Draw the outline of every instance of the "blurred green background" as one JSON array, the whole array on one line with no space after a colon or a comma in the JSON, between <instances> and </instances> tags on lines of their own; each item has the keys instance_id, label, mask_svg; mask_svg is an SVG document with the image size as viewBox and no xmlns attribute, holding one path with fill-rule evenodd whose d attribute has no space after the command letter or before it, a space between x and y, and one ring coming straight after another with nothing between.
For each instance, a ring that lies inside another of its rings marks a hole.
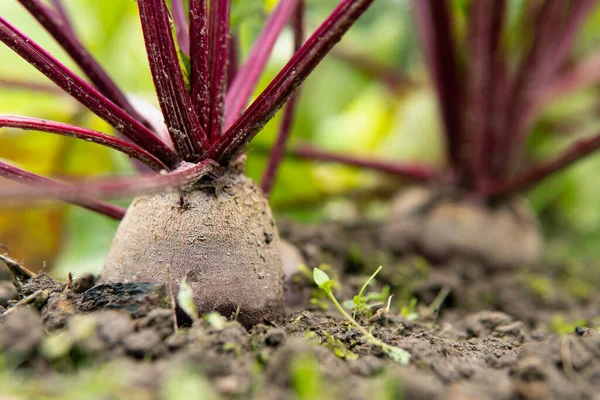
<instances>
[{"instance_id":1,"label":"blurred green background","mask_svg":"<svg viewBox=\"0 0 600 400\"><path fill-rule=\"evenodd\" d=\"M372 154L399 161L418 161L435 165L444 164L435 100L424 69L408 0L378 0L337 47L393 67L410 78L414 86L394 91L334 55L325 60L304 84L292 141L305 140L323 148L346 153ZM17 208L0 208L0 243L10 248L10 253L33 269L41 268L44 260L59 278L69 271L99 271L117 225L114 221L74 207L48 202L40 205ZM282 167L272 198L273 207L279 217L310 221L329 219L348 219L358 215L380 217L385 214L385 201L373 201L369 193L387 193L405 183L374 173L345 167L287 159ZM527 195L543 224L548 237L550 257L596 258L600 256L600 186L597 182L600 158L599 153L545 182ZM114 79L125 91L157 104L147 63L135 0L64 0L78 35ZM58 177L84 178L91 176L132 174L134 170L126 157L95 145L41 133L0 129L0 158L37 173ZM576 138L600 130L598 90L592 87L549 106L537 121L529 146L529 157L533 162L555 153ZM108 133L113 132L103 121L87 112L66 95L26 91L0 86L0 113L31 116L76 124ZM240 39L243 60L275 0L234 0L232 24ZM70 67L79 72L69 58L41 27L15 0L2 0L0 4L0 13ZM278 131L277 117L255 138L248 151L250 177L260 180L268 149ZM4 46L0 46L0 79L23 79L47 84L44 77ZM259 89L263 88L291 56L292 33L286 30L277 45ZM595 12L579 39L575 54L584 55L600 48L600 11ZM313 0L308 2L307 23L310 30L316 27L337 4L337 0ZM454 10L459 20L458 31L464 34L463 1L453 0ZM524 0L511 0L512 24L518 24L518 13ZM519 30L515 29L513 40L519 42Z\"/></svg>"}]
</instances>

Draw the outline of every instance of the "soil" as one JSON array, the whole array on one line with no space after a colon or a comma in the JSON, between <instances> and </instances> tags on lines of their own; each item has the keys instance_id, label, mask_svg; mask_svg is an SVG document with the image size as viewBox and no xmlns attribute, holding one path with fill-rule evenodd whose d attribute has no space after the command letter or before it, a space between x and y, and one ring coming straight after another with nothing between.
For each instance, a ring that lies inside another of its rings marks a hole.
<instances>
[{"instance_id":1,"label":"soil","mask_svg":"<svg viewBox=\"0 0 600 400\"><path fill-rule=\"evenodd\" d=\"M282 236L297 247L307 268L287 268L287 311L283 319L264 321L248 330L237 320L210 314L177 328L177 310L170 308L165 285L138 283L107 283L96 285L88 275L61 284L43 273L16 279L17 290L8 282L0 282L0 399L80 399L84 398L127 399L229 398L234 399L397 399L600 399L600 298L600 265L580 262L549 263L539 270L489 269L476 260L454 258L434 265L415 255L393 253L378 243L377 226L330 224L306 227L284 222L280 228ZM407 366L397 364L378 347L371 344L343 318L310 279L310 269L319 266L337 282L334 291L340 302L354 298L369 276L380 264L384 267L367 291L370 307L357 316L359 323L385 342L410 352L411 360Z\"/></svg>"}]
</instances>

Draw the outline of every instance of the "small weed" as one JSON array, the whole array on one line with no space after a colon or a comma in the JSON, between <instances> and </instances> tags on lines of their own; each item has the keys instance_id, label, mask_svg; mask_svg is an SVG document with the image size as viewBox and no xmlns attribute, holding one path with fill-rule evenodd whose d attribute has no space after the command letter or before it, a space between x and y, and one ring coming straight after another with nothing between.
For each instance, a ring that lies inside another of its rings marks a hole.
<instances>
[{"instance_id":1,"label":"small weed","mask_svg":"<svg viewBox=\"0 0 600 400\"><path fill-rule=\"evenodd\" d=\"M187 283L185 277L181 282L178 293L177 297L177 301L182 310L194 321L198 318L198 314L196 306L193 299L193 295L191 287Z\"/></svg>"},{"instance_id":2,"label":"small weed","mask_svg":"<svg viewBox=\"0 0 600 400\"><path fill-rule=\"evenodd\" d=\"M401 311L401 315L406 319L412 321L417 320L420 316L417 310L418 299L414 297L412 297L409 301L408 305L404 306L402 306Z\"/></svg>"},{"instance_id":3,"label":"small weed","mask_svg":"<svg viewBox=\"0 0 600 400\"><path fill-rule=\"evenodd\" d=\"M356 319L357 314L364 311L366 309L368 309L367 298L363 296L364 292L369 284L373 281L377 274L381 271L382 267L380 266L368 279L361 288L358 294L354 296L352 301L347 301L343 303L345 308L349 308L349 309L353 310L353 318Z\"/></svg>"},{"instance_id":4,"label":"small weed","mask_svg":"<svg viewBox=\"0 0 600 400\"><path fill-rule=\"evenodd\" d=\"M220 331L224 329L227 321L224 317L217 312L209 312L203 316L203 319L207 321L210 326L214 329L218 331Z\"/></svg>"},{"instance_id":5,"label":"small weed","mask_svg":"<svg viewBox=\"0 0 600 400\"><path fill-rule=\"evenodd\" d=\"M327 301L327 297L325 293L317 288L314 289L312 293L309 303L314 306L318 309L324 311L329 310L329 305ZM310 284L314 284L313 277L313 273L311 269L305 265L300 265L298 266L300 273L297 277L300 279L306 279ZM333 274L336 277L336 273L330 265L326 264L321 264L321 269L327 273ZM334 286L332 288L337 288L338 284L336 280L332 280Z\"/></svg>"},{"instance_id":6,"label":"small weed","mask_svg":"<svg viewBox=\"0 0 600 400\"><path fill-rule=\"evenodd\" d=\"M334 283L325 272L318 268L313 269L313 278L316 284L323 290L326 295L346 320L358 330L371 345L379 347L392 360L400 364L407 365L410 359L410 354L404 350L386 343L377 338L370 332L359 324L353 317L348 314L338 301L332 291Z\"/></svg>"}]
</instances>

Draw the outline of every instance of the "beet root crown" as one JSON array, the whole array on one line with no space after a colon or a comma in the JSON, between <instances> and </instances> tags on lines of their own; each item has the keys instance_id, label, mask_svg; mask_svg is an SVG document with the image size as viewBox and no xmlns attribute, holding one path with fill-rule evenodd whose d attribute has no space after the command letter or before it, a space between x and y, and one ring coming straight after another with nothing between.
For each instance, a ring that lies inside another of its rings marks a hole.
<instances>
[{"instance_id":1,"label":"beet root crown","mask_svg":"<svg viewBox=\"0 0 600 400\"><path fill-rule=\"evenodd\" d=\"M189 9L185 10L183 0L172 0L170 10L165 0L137 0L149 64L165 126L156 128L149 123L150 118L139 111L80 42L62 7L51 8L39 0L18 0L57 41L87 76L87 81L78 76L0 15L0 40L81 104L112 126L122 138L117 138L84 128L57 122L17 116L0 116L0 127L36 130L85 140L121 151L159 173L127 179L110 179L77 184L64 184L26 171L0 161L0 176L28 184L33 187L4 191L0 196L7 198L35 198L53 196L118 219L123 217L125 211L120 208L94 199L100 197L138 194L173 187L180 187L203 177L221 175L268 121L287 103L277 143L272 151L262 186L267 194L270 190L289 135L295 102L292 97L297 88L374 0L343 0L307 40L303 40L304 0L280 0L269 16L245 63L237 66L236 37L230 33L230 16L231 0L189 0ZM296 53L262 92L250 103L254 91L278 36L288 23L294 30ZM180 62L182 56L189 57L189 70L185 75ZM172 30L172 23L175 27L175 41Z\"/></svg>"}]
</instances>

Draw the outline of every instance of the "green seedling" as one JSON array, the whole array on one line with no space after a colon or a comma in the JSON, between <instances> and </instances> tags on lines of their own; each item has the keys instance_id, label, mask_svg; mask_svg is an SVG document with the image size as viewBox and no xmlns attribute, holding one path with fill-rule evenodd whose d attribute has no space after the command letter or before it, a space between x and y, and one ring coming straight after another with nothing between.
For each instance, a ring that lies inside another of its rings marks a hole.
<instances>
[{"instance_id":1,"label":"green seedling","mask_svg":"<svg viewBox=\"0 0 600 400\"><path fill-rule=\"evenodd\" d=\"M369 284L373 281L377 274L381 271L382 267L380 266L369 278L364 284L357 295L353 297L353 300L344 302L344 307L348 308L353 310L353 318L356 319L357 314L368 308L367 303L368 299L363 297L364 292Z\"/></svg>"},{"instance_id":2,"label":"green seedling","mask_svg":"<svg viewBox=\"0 0 600 400\"><path fill-rule=\"evenodd\" d=\"M327 298L323 292L316 287L315 287L309 300L310 304L314 306L318 309L324 311L329 309L329 303L327 302ZM313 283L313 274L312 269L303 264L299 265L299 269L301 273L297 277L311 284ZM331 265L322 263L320 267L323 271L331 273L335 278L336 274ZM334 278L333 283L334 281L332 289L337 288L337 283ZM353 305L349 308L352 309Z\"/></svg>"},{"instance_id":3,"label":"green seedling","mask_svg":"<svg viewBox=\"0 0 600 400\"><path fill-rule=\"evenodd\" d=\"M210 325L210 327L218 331L222 331L225 327L227 322L226 318L221 315L217 312L210 312L202 316L202 318Z\"/></svg>"},{"instance_id":4,"label":"green seedling","mask_svg":"<svg viewBox=\"0 0 600 400\"><path fill-rule=\"evenodd\" d=\"M417 310L418 299L414 297L412 297L409 301L408 305L406 306L402 306L401 310L401 314L404 318L408 320L413 321L419 318L419 314Z\"/></svg>"},{"instance_id":5,"label":"green seedling","mask_svg":"<svg viewBox=\"0 0 600 400\"><path fill-rule=\"evenodd\" d=\"M193 298L193 293L191 287L187 283L185 277L181 282L178 293L177 298L178 303L182 310L194 321L198 318L198 312L195 304Z\"/></svg>"},{"instance_id":6,"label":"green seedling","mask_svg":"<svg viewBox=\"0 0 600 400\"><path fill-rule=\"evenodd\" d=\"M404 350L386 343L377 338L370 332L359 324L352 316L348 314L338 301L333 293L332 288L335 282L329 278L327 274L318 268L313 269L313 278L318 287L323 290L326 295L342 315L354 328L360 332L369 344L381 348L386 355L395 362L404 365L408 364L410 360L410 354Z\"/></svg>"}]
</instances>

